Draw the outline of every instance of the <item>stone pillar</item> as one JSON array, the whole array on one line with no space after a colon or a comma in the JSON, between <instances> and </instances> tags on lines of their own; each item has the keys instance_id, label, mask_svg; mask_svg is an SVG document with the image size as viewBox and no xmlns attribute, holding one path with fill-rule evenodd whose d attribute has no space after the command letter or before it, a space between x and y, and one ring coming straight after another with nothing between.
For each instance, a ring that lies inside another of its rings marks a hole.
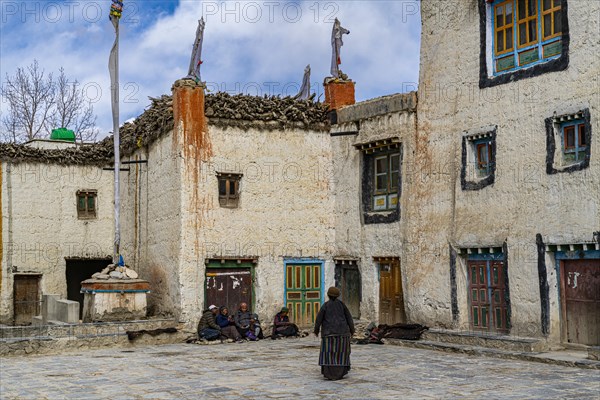
<instances>
[{"instance_id":1,"label":"stone pillar","mask_svg":"<svg viewBox=\"0 0 600 400\"><path fill-rule=\"evenodd\" d=\"M325 80L324 84L325 94L325 103L329 105L330 110L337 110L345 106L351 105L355 104L355 83L350 80L339 80L330 78Z\"/></svg>"}]
</instances>

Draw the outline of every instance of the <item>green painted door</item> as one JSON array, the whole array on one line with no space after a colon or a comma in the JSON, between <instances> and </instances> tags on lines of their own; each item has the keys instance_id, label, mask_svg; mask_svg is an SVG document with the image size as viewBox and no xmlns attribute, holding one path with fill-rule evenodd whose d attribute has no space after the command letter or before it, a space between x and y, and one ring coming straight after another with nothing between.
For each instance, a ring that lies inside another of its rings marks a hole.
<instances>
[{"instance_id":1,"label":"green painted door","mask_svg":"<svg viewBox=\"0 0 600 400\"><path fill-rule=\"evenodd\" d=\"M322 289L321 274L321 264L308 264L302 263L296 264L290 263L286 265L286 295L285 302L290 311L290 320L299 326L306 327L313 325L321 304L321 293Z\"/></svg>"}]
</instances>

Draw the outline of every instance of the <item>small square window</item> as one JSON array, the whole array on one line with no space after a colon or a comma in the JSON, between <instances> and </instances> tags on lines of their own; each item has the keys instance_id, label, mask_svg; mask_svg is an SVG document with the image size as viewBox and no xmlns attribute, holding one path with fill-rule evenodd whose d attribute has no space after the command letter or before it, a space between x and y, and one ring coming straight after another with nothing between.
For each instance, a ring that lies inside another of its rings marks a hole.
<instances>
[{"instance_id":1,"label":"small square window","mask_svg":"<svg viewBox=\"0 0 600 400\"><path fill-rule=\"evenodd\" d=\"M584 160L587 148L585 134L585 124L581 119L576 121L562 124L560 126L562 130L563 144L563 158L566 164L571 164L580 162Z\"/></svg>"},{"instance_id":2,"label":"small square window","mask_svg":"<svg viewBox=\"0 0 600 400\"><path fill-rule=\"evenodd\" d=\"M96 210L97 192L94 190L84 190L76 192L77 204L77 214L79 219L91 219L96 218Z\"/></svg>"},{"instance_id":3,"label":"small square window","mask_svg":"<svg viewBox=\"0 0 600 400\"><path fill-rule=\"evenodd\" d=\"M587 168L589 164L590 152L589 144L591 137L591 128L588 109L576 113L558 116L546 119L547 141L547 173L551 174L559 172L571 172L582 169Z\"/></svg>"},{"instance_id":4,"label":"small square window","mask_svg":"<svg viewBox=\"0 0 600 400\"><path fill-rule=\"evenodd\" d=\"M240 190L240 183L242 174L228 173L217 173L219 201L220 206L226 208L236 208L239 206Z\"/></svg>"},{"instance_id":5,"label":"small square window","mask_svg":"<svg viewBox=\"0 0 600 400\"><path fill-rule=\"evenodd\" d=\"M463 138L463 144L461 178L461 185L464 190L478 190L493 183L495 179L496 149L496 133L495 128L481 129L474 133L469 132Z\"/></svg>"}]
</instances>

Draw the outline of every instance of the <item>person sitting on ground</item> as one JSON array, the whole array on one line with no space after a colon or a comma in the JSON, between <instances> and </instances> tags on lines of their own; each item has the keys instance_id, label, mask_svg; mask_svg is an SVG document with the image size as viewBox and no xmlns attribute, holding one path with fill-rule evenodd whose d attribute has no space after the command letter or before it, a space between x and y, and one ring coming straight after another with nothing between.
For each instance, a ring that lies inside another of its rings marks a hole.
<instances>
[{"instance_id":1,"label":"person sitting on ground","mask_svg":"<svg viewBox=\"0 0 600 400\"><path fill-rule=\"evenodd\" d=\"M264 339L264 338L261 325L257 314L251 314L251 317L249 323L249 331L247 334L247 338L250 340L255 340Z\"/></svg>"},{"instance_id":2,"label":"person sitting on ground","mask_svg":"<svg viewBox=\"0 0 600 400\"><path fill-rule=\"evenodd\" d=\"M298 336L298 327L294 324L289 321L289 315L288 317L289 309L286 307L282 307L281 311L275 315L273 324L274 326L273 332L271 336L272 339L275 339L279 337L283 337Z\"/></svg>"},{"instance_id":3,"label":"person sitting on ground","mask_svg":"<svg viewBox=\"0 0 600 400\"><path fill-rule=\"evenodd\" d=\"M204 311L202 316L198 324L197 332L199 339L205 339L210 341L220 338L221 334L221 330L220 326L216 322L216 315L219 309L214 305L210 305L209 308Z\"/></svg>"},{"instance_id":4,"label":"person sitting on ground","mask_svg":"<svg viewBox=\"0 0 600 400\"><path fill-rule=\"evenodd\" d=\"M242 302L239 309L236 313L234 320L235 320L235 324L239 332L242 337L252 340L262 339L263 336L259 321L257 316L249 311L247 303Z\"/></svg>"},{"instance_id":5,"label":"person sitting on ground","mask_svg":"<svg viewBox=\"0 0 600 400\"><path fill-rule=\"evenodd\" d=\"M221 330L221 334L227 338L240 342L242 339L240 334L236 328L235 323L233 317L228 314L228 307L222 306L219 313L216 318L216 323L220 326Z\"/></svg>"}]
</instances>

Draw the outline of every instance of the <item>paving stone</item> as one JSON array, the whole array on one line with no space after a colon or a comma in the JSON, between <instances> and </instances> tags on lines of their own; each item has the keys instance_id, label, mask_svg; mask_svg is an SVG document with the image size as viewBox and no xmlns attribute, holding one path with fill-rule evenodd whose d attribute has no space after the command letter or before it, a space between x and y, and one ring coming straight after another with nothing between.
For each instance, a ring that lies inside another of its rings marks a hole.
<instances>
[{"instance_id":1,"label":"paving stone","mask_svg":"<svg viewBox=\"0 0 600 400\"><path fill-rule=\"evenodd\" d=\"M352 369L346 379L336 382L324 381L317 364L319 342L309 337L299 340L263 341L256 343L203 346L185 344L137 347L133 351L111 348L62 355L44 356L12 357L2 359L1 399L165 399L292 399L440 399L476 398L553 399L600 399L600 370L586 369L533 362L450 353L396 346L352 346Z\"/></svg>"}]
</instances>

